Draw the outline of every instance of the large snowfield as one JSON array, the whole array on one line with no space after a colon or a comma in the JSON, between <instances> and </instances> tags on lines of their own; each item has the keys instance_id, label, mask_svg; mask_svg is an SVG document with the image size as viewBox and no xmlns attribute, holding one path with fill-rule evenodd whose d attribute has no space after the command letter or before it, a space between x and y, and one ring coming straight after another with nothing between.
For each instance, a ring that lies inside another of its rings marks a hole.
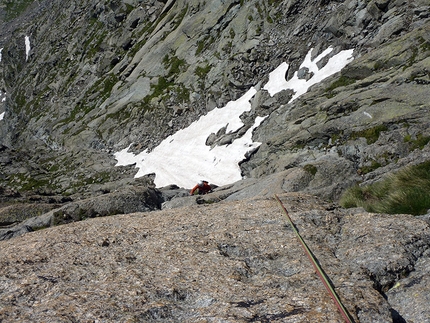
<instances>
[{"instance_id":1,"label":"large snowfield","mask_svg":"<svg viewBox=\"0 0 430 323\"><path fill-rule=\"evenodd\" d=\"M254 124L242 137L235 140L230 145L217 146L212 149L206 145L207 139L211 133L217 133L222 127L227 127L226 133L233 132L244 126L239 117L243 113L251 109L250 101L257 91L253 87L236 101L231 101L224 107L214 109L187 127L166 138L162 143L150 152L146 150L136 155L128 151L129 147L114 154L118 162L116 166L134 164L139 170L134 177L139 177L152 173L156 174L155 183L158 188L173 184L186 188L191 188L200 180L206 180L219 186L229 184L242 179L239 162L245 159L245 154L257 148L261 143L252 141L252 131L258 127L265 118L256 117ZM311 59L312 48L299 68L308 68L308 72L313 74L309 80L299 79L297 70L291 79L287 81L285 77L289 67L285 62L269 74L269 81L262 87L272 96L283 90L290 89L295 93L290 102L307 92L311 86L338 72L353 60L353 50L342 51L332 56L322 68L318 68L317 63L331 53L334 50L330 47L316 58Z\"/></svg>"},{"instance_id":2,"label":"large snowfield","mask_svg":"<svg viewBox=\"0 0 430 323\"><path fill-rule=\"evenodd\" d=\"M221 108L216 108L200 118L189 126L168 137L158 146L150 152L146 150L136 155L128 151L129 147L114 154L118 166L125 165L134 165L139 169L134 177L139 177L152 173L156 173L155 182L157 188L173 184L186 188L192 188L199 180L206 180L219 186L228 184L242 179L239 163L245 159L245 155L258 147L261 143L252 141L252 133L266 118L256 117L254 124L242 137L236 139L230 144L212 148L206 145L207 139L212 133L216 133L222 128L226 127L226 134L234 132L243 126L240 116L245 112L251 110L251 100L257 91L253 86L241 97L235 101L231 101ZM313 59L311 57L312 49L310 49L299 69L308 68L308 74L313 76L307 80L298 76L298 71L287 81L285 75L289 68L288 64L284 62L269 74L269 81L262 87L272 96L283 90L289 89L293 90L294 94L290 102L296 99L308 91L311 86L338 72L353 60L353 50L344 50L331 57L324 66L318 68L318 63L334 50L330 47ZM30 52L30 38L25 36L26 61ZM3 103L6 98L6 94L2 92L0 98ZM0 115L0 121L6 117L3 111ZM1 48L0 50L0 63L1 59Z\"/></svg>"}]
</instances>

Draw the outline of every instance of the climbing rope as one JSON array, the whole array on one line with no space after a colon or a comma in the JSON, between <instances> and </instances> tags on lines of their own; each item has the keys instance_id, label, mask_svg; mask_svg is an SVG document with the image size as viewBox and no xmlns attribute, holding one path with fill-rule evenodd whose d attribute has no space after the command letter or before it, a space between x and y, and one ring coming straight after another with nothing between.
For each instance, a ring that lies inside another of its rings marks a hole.
<instances>
[{"instance_id":1,"label":"climbing rope","mask_svg":"<svg viewBox=\"0 0 430 323\"><path fill-rule=\"evenodd\" d=\"M324 272L309 248L305 242L296 228L287 210L277 195L275 194L274 196L284 213L291 227L296 235L304 250L308 258L312 264L314 268L334 302L343 317L347 323L354 323L354 321L351 317L346 309L343 305L335 291L327 276Z\"/></svg>"}]
</instances>

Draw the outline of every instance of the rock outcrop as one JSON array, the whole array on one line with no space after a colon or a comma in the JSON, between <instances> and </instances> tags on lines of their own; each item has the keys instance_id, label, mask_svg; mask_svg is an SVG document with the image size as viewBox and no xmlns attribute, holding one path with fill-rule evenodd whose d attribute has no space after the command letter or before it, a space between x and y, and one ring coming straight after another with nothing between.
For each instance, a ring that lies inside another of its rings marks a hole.
<instances>
[{"instance_id":1,"label":"rock outcrop","mask_svg":"<svg viewBox=\"0 0 430 323\"><path fill-rule=\"evenodd\" d=\"M221 321L238 322L345 322L318 278L278 205L272 198L255 198L245 200L92 219L35 232L0 243L2 254L0 258L0 319L4 322L30 321L183 322ZM426 221L407 215L370 214L358 209L346 211L308 195L292 193L280 196L300 233L330 279L342 302L355 322L428 322L430 286L428 281L429 267L430 226Z\"/></svg>"},{"instance_id":2,"label":"rock outcrop","mask_svg":"<svg viewBox=\"0 0 430 323\"><path fill-rule=\"evenodd\" d=\"M411 164L421 163L429 159L430 121L429 117L430 51L430 24L427 25L357 58L343 69L337 79L324 81L314 87L312 91L288 104L289 98L281 95L274 99L261 94L260 101L255 105L269 106L276 117L268 118L263 125L254 132L256 140L263 143L255 154L241 165L245 175L252 177L260 177L299 166L303 168L314 168L314 175L300 189L335 201L343 191L353 183L360 182L364 184L377 180L383 175ZM425 139L419 145L420 138Z\"/></svg>"},{"instance_id":3,"label":"rock outcrop","mask_svg":"<svg viewBox=\"0 0 430 323\"><path fill-rule=\"evenodd\" d=\"M25 233L50 227L84 220L88 218L101 217L119 214L125 214L137 212L147 212L160 209L164 199L161 192L150 185L137 186L137 185L124 187L118 192L107 193L96 197L64 203L64 205L56 208L53 204L43 205L38 204L12 205L0 209L1 213L6 214L2 217L8 219L13 223L18 222L18 224L0 227L0 240L4 240L19 236ZM23 214L23 218L16 217L16 213ZM40 214L35 216L35 211ZM40 211L45 209L45 213Z\"/></svg>"}]
</instances>

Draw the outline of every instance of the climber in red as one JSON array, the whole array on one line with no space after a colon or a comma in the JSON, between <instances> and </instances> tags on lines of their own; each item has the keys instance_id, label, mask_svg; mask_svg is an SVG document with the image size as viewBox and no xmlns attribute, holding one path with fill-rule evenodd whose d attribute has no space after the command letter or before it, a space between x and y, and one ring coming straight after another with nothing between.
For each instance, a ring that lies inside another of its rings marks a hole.
<instances>
[{"instance_id":1,"label":"climber in red","mask_svg":"<svg viewBox=\"0 0 430 323\"><path fill-rule=\"evenodd\" d=\"M202 180L190 191L190 195L203 195L208 193L212 191L212 188L207 181Z\"/></svg>"}]
</instances>

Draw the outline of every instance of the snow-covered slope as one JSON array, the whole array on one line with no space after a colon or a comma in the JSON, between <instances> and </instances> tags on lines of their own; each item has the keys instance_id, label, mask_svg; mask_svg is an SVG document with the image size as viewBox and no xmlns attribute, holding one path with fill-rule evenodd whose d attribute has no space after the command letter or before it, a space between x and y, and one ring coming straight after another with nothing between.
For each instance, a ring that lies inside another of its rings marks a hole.
<instances>
[{"instance_id":1,"label":"snow-covered slope","mask_svg":"<svg viewBox=\"0 0 430 323\"><path fill-rule=\"evenodd\" d=\"M155 184L159 187L175 184L187 188L192 187L199 179L204 179L218 185L225 185L242 179L239 163L245 159L245 155L261 144L252 140L252 132L265 118L256 116L254 125L239 139L235 140L230 144L212 148L206 144L208 136L212 133L217 133L221 128L226 127L226 133L235 132L243 126L239 116L244 112L252 110L250 101L257 91L252 87L242 97L235 101L230 101L224 108L216 108L187 127L166 138L162 143L150 152L146 150L136 155L125 149L116 153L115 157L118 161L117 166L130 165L134 164L140 169L135 176L139 177L151 173L156 173ZM294 91L293 100L305 93L313 85L338 72L352 60L353 49L342 51L330 57L325 64L321 66L321 60L325 58L332 52L333 48L329 48L312 60L312 48L299 68L307 69L312 76L308 79L300 79L295 71L294 77L287 81L285 77L288 70L288 64L284 63L270 73L269 80L264 87L272 96L281 91L289 89Z\"/></svg>"}]
</instances>

